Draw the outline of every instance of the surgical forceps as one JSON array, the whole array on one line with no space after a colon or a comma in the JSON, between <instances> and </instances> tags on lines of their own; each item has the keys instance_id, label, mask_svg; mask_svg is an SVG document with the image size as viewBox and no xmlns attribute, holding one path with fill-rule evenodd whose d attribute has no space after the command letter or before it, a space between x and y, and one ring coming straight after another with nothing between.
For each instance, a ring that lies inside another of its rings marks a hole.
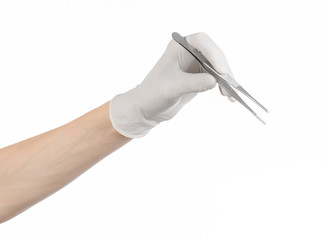
<instances>
[{"instance_id":1,"label":"surgical forceps","mask_svg":"<svg viewBox=\"0 0 328 240\"><path fill-rule=\"evenodd\" d=\"M244 101L232 87L233 87L242 93L250 99L266 112L268 113L268 110L248 93L240 84L238 84L234 78L228 74L222 74L218 73L204 55L199 51L188 43L188 41L178 33L172 33L172 38L190 53L200 64L205 70L215 78L220 87L224 88L230 95L246 108L256 117L264 124L265 123Z\"/></svg>"}]
</instances>

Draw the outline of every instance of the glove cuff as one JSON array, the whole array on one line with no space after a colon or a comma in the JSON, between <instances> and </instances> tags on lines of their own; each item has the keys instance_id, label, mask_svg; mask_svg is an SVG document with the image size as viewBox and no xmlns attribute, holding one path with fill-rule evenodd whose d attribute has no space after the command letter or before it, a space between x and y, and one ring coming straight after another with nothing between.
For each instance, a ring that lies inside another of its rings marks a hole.
<instances>
[{"instance_id":1,"label":"glove cuff","mask_svg":"<svg viewBox=\"0 0 328 240\"><path fill-rule=\"evenodd\" d=\"M136 89L133 89L125 93L121 94L114 97L111 101L109 107L109 112L111 121L113 126L117 132L126 137L131 138L140 138L144 136L154 127L159 124L158 122L152 121L144 117L141 113L138 102L138 98Z\"/></svg>"}]
</instances>

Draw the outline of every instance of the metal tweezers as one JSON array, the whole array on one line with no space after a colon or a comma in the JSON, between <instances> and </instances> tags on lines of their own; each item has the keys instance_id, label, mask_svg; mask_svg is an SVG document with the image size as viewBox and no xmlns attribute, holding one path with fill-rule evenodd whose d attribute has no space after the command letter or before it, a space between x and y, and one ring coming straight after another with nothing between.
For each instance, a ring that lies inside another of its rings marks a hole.
<instances>
[{"instance_id":1,"label":"metal tweezers","mask_svg":"<svg viewBox=\"0 0 328 240\"><path fill-rule=\"evenodd\" d=\"M246 108L256 117L264 124L266 123L249 107L232 87L233 87L242 93L250 99L266 112L268 113L268 110L261 104L256 100L239 84L236 81L233 77L228 74L222 74L218 73L204 55L199 51L188 43L188 41L178 33L172 33L172 38L189 52L200 64L208 73L215 77L216 80L220 87L225 89L229 94Z\"/></svg>"}]
</instances>

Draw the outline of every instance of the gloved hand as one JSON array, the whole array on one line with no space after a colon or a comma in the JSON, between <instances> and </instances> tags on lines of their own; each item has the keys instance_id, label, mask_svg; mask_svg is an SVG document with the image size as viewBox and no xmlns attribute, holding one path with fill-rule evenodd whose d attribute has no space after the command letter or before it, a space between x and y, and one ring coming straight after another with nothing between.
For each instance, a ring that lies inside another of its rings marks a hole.
<instances>
[{"instance_id":1,"label":"gloved hand","mask_svg":"<svg viewBox=\"0 0 328 240\"><path fill-rule=\"evenodd\" d=\"M215 78L206 72L190 53L172 39L165 52L141 84L129 91L118 95L113 98L110 104L110 118L115 129L121 134L129 138L135 138L145 136L151 129L162 121L166 121L174 117L181 108L200 92L214 88L216 84ZM203 32L187 36L187 41L207 58L218 72L223 74L226 73L233 75L223 53L209 37ZM220 88L222 94L226 96L232 101L234 100L227 92Z\"/></svg>"}]
</instances>

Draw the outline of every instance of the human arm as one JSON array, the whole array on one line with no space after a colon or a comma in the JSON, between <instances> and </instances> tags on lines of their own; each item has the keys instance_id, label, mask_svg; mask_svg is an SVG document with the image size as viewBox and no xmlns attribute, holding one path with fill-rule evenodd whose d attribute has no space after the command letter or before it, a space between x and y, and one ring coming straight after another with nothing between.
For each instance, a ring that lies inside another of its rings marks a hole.
<instances>
[{"instance_id":1,"label":"human arm","mask_svg":"<svg viewBox=\"0 0 328 240\"><path fill-rule=\"evenodd\" d=\"M89 112L75 120L60 127L23 141L7 147L0 149L0 223L5 221L13 217L62 188L95 164L105 157L131 140L118 133L112 126L109 116L109 101L103 105Z\"/></svg>"},{"instance_id":2,"label":"human arm","mask_svg":"<svg viewBox=\"0 0 328 240\"><path fill-rule=\"evenodd\" d=\"M163 55L141 84L127 92L116 96L109 102L73 121L63 126L16 144L0 149L0 223L11 218L52 194L69 183L89 168L133 138L144 136L154 127L160 123L168 120L175 116L181 108L200 92L208 90L216 86L215 79L204 71L195 59L185 50L175 42L171 41ZM222 52L206 34L194 34L186 38L193 46L202 51L218 72L232 74L230 69ZM223 90L223 94L229 97Z\"/></svg>"}]
</instances>

